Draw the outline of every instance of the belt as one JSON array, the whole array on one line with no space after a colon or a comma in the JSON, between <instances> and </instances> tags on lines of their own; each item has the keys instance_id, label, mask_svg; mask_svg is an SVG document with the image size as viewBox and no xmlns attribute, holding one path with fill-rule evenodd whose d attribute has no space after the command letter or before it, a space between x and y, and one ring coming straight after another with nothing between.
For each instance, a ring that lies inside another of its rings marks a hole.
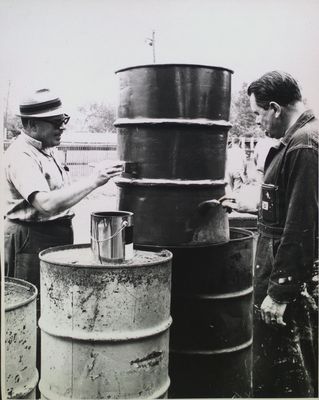
<instances>
[{"instance_id":1,"label":"belt","mask_svg":"<svg viewBox=\"0 0 319 400\"><path fill-rule=\"evenodd\" d=\"M283 233L284 229L283 227L279 227L266 225L260 222L257 223L258 231L262 233L271 235L275 237L280 237Z\"/></svg>"},{"instance_id":2,"label":"belt","mask_svg":"<svg viewBox=\"0 0 319 400\"><path fill-rule=\"evenodd\" d=\"M16 223L17 224L27 226L36 226L47 227L60 225L63 226L71 226L72 224L72 217L65 217L57 219L46 221L24 221L12 219L7 219L8 222Z\"/></svg>"}]
</instances>

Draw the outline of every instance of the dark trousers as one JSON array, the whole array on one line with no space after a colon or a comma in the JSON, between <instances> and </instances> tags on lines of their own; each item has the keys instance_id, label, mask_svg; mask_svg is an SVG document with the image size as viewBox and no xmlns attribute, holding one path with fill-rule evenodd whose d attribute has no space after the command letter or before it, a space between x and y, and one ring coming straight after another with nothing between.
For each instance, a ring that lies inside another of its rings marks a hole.
<instances>
[{"instance_id":1,"label":"dark trousers","mask_svg":"<svg viewBox=\"0 0 319 400\"><path fill-rule=\"evenodd\" d=\"M25 280L35 285L40 291L40 269L39 252L50 247L64 245L73 243L73 232L71 220L66 219L61 220L41 223L18 223L5 220L4 230L5 242L5 275Z\"/></svg>"},{"instance_id":2,"label":"dark trousers","mask_svg":"<svg viewBox=\"0 0 319 400\"><path fill-rule=\"evenodd\" d=\"M318 315L316 299L311 290L301 292L297 299L293 302L288 304L284 314L284 320L287 326L278 326L268 325L261 319L260 306L267 293L267 283L273 257L272 238L259 238L256 255L255 288L254 292L255 296L253 331L253 398L318 397Z\"/></svg>"}]
</instances>

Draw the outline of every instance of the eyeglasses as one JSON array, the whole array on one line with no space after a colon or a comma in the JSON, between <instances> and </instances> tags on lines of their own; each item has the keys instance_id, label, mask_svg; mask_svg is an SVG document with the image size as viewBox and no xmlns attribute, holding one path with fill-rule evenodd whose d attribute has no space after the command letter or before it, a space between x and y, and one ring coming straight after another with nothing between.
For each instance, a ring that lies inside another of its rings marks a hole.
<instances>
[{"instance_id":1,"label":"eyeglasses","mask_svg":"<svg viewBox=\"0 0 319 400\"><path fill-rule=\"evenodd\" d=\"M55 118L54 117L46 119L45 118L41 118L41 121L44 121L50 123L56 128L60 128L63 124L65 125L69 122L70 118L71 117L66 114L65 113L61 119L61 117Z\"/></svg>"}]
</instances>

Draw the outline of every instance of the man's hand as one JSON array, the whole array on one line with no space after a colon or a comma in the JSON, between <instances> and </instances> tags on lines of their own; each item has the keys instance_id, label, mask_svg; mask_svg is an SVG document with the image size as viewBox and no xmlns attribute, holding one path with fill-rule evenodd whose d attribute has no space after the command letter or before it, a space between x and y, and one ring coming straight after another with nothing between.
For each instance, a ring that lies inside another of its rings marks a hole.
<instances>
[{"instance_id":1,"label":"man's hand","mask_svg":"<svg viewBox=\"0 0 319 400\"><path fill-rule=\"evenodd\" d=\"M227 195L225 195L218 200L224 209L225 208L228 213L230 213L233 211L237 211L238 209L238 205L235 198L233 197L227 197Z\"/></svg>"},{"instance_id":2,"label":"man's hand","mask_svg":"<svg viewBox=\"0 0 319 400\"><path fill-rule=\"evenodd\" d=\"M93 175L95 175L95 180L98 187L105 184L106 183L112 178L119 175L123 172L124 168L123 164L115 163L114 165L106 167L103 163L99 163L96 167L94 171Z\"/></svg>"},{"instance_id":3,"label":"man's hand","mask_svg":"<svg viewBox=\"0 0 319 400\"><path fill-rule=\"evenodd\" d=\"M279 325L285 326L287 324L283 321L283 317L287 304L283 304L279 303L274 300L268 295L267 295L263 302L261 306L261 316L264 321L266 324Z\"/></svg>"}]
</instances>

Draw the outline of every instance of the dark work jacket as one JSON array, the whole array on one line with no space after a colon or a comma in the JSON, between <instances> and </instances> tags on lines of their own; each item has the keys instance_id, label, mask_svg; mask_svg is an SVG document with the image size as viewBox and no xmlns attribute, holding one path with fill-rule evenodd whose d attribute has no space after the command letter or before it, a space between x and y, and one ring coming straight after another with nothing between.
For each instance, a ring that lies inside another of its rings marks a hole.
<instances>
[{"instance_id":1,"label":"dark work jacket","mask_svg":"<svg viewBox=\"0 0 319 400\"><path fill-rule=\"evenodd\" d=\"M258 223L259 236L256 257L255 280L255 296L259 304L268 293L276 302L287 303L292 302L297 298L305 284L311 280L314 261L317 257L318 211L318 140L319 124L312 111L308 110L302 114L294 124L288 129L277 148L271 148L265 162L265 171L264 182L262 186Z\"/></svg>"}]
</instances>

